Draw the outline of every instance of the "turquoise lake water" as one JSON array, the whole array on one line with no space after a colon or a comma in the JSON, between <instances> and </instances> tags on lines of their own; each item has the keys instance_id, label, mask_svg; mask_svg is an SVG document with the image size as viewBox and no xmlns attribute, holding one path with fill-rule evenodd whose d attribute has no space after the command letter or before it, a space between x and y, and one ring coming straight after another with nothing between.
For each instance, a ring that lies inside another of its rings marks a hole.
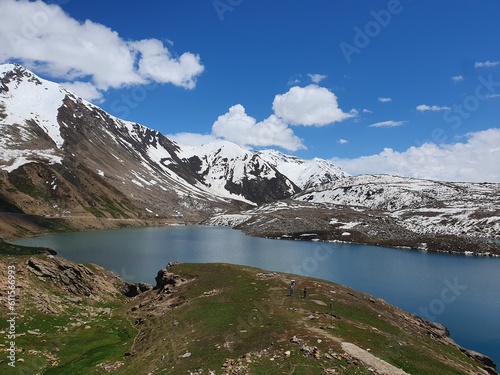
<instances>
[{"instance_id":1,"label":"turquoise lake water","mask_svg":"<svg viewBox=\"0 0 500 375\"><path fill-rule=\"evenodd\" d=\"M223 227L189 226L172 226L174 227L124 229L109 231L83 232L59 234L16 240L15 244L44 246L56 249L59 255L75 262L92 262L114 271L128 281L153 283L157 272L170 261L193 262L221 262L252 266L267 270L311 276L339 283L382 299L405 310L423 317L446 325L451 332L451 337L462 346L484 353L500 365L500 258L471 257L360 245L264 239L247 236L236 230Z\"/></svg>"}]
</instances>

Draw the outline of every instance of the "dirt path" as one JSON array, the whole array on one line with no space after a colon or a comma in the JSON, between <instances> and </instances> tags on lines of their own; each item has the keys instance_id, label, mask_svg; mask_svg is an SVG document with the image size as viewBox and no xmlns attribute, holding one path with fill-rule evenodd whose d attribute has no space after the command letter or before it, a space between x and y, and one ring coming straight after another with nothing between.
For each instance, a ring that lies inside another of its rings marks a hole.
<instances>
[{"instance_id":1,"label":"dirt path","mask_svg":"<svg viewBox=\"0 0 500 375\"><path fill-rule=\"evenodd\" d=\"M388 375L411 375L404 371L394 366L379 358L351 343L343 342L342 347L344 351L353 357L358 359L366 365L373 368L376 372L381 374Z\"/></svg>"},{"instance_id":2,"label":"dirt path","mask_svg":"<svg viewBox=\"0 0 500 375\"><path fill-rule=\"evenodd\" d=\"M367 351L361 348L354 344L346 342L342 342L342 339L338 337L326 332L323 330L318 328L308 327L309 330L326 338L336 342L341 343L342 348L346 353L362 362L367 366L373 368L378 374L389 375L411 375L404 371L375 356Z\"/></svg>"}]
</instances>

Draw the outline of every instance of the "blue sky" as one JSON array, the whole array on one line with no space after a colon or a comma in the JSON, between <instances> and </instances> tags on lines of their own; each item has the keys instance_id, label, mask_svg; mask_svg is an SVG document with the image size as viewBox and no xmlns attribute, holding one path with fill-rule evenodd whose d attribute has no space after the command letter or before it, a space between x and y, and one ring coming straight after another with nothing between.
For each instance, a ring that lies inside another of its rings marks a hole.
<instances>
[{"instance_id":1,"label":"blue sky","mask_svg":"<svg viewBox=\"0 0 500 375\"><path fill-rule=\"evenodd\" d=\"M293 0L284 1L244 0L98 1L65 0L40 2L3 0L0 4L0 62L20 62L43 77L57 81L116 116L146 125L182 143L207 142L216 139L227 139L253 149L272 148L307 159L318 157L331 160L351 173L388 173L443 180L500 182L500 85L500 2L493 0L445 0L437 2L412 0L367 1Z\"/></svg>"}]
</instances>

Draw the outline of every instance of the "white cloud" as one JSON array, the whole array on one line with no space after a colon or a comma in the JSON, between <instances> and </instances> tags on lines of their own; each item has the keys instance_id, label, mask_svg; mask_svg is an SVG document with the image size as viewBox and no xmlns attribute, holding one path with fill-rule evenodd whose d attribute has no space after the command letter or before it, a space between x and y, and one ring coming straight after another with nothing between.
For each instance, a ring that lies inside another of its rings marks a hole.
<instances>
[{"instance_id":1,"label":"white cloud","mask_svg":"<svg viewBox=\"0 0 500 375\"><path fill-rule=\"evenodd\" d=\"M427 111L441 111L448 110L452 109L450 107L433 105L431 106L423 104L422 105L418 105L416 108L417 110L422 112Z\"/></svg>"},{"instance_id":2,"label":"white cloud","mask_svg":"<svg viewBox=\"0 0 500 375\"><path fill-rule=\"evenodd\" d=\"M367 109L363 109L362 112L365 113L373 113L371 110Z\"/></svg>"},{"instance_id":3,"label":"white cloud","mask_svg":"<svg viewBox=\"0 0 500 375\"><path fill-rule=\"evenodd\" d=\"M325 88L313 84L305 87L293 86L286 94L276 95L273 104L273 109L276 115L285 122L292 125L322 126L347 119L356 116L352 113L346 113L341 110L338 105L337 98L334 93Z\"/></svg>"},{"instance_id":4,"label":"white cloud","mask_svg":"<svg viewBox=\"0 0 500 375\"><path fill-rule=\"evenodd\" d=\"M168 49L164 46L162 42L156 39L148 39L135 42L129 44L133 50L138 52L141 56L138 62L138 73L143 77L154 82L169 83L189 89L195 88L196 83L196 77L203 72L204 68L200 63L199 56L188 53L184 53L178 58L173 58Z\"/></svg>"},{"instance_id":5,"label":"white cloud","mask_svg":"<svg viewBox=\"0 0 500 375\"><path fill-rule=\"evenodd\" d=\"M308 76L311 80L313 83L318 84L323 80L327 78L327 75L315 74L308 74Z\"/></svg>"},{"instance_id":6,"label":"white cloud","mask_svg":"<svg viewBox=\"0 0 500 375\"><path fill-rule=\"evenodd\" d=\"M378 122L367 126L370 127L395 127L403 125L405 122L406 121L401 121L387 120L389 121Z\"/></svg>"},{"instance_id":7,"label":"white cloud","mask_svg":"<svg viewBox=\"0 0 500 375\"><path fill-rule=\"evenodd\" d=\"M390 148L386 148L379 154L351 159L334 158L331 161L342 168L347 172L353 174L373 174L377 173L398 175L410 177L446 181L491 182L500 182L500 145L500 127L488 130L466 134L467 139L465 143L445 144L438 145L433 143L427 143L419 147L413 146L403 152L397 152Z\"/></svg>"},{"instance_id":8,"label":"white cloud","mask_svg":"<svg viewBox=\"0 0 500 375\"><path fill-rule=\"evenodd\" d=\"M500 64L500 61L492 61L494 62L487 60L489 61L481 62L475 62L474 68L488 67L486 68L494 67Z\"/></svg>"},{"instance_id":9,"label":"white cloud","mask_svg":"<svg viewBox=\"0 0 500 375\"><path fill-rule=\"evenodd\" d=\"M169 83L189 89L195 86L196 78L204 69L199 57L187 51L178 57L174 57L160 40L152 39L133 41L124 40L116 32L104 25L88 20L82 23L72 18L56 5L50 5L40 1L29 1L1 0L0 5L0 61L8 61L12 60L20 62L36 72L45 73L52 78L63 79L71 82L91 96L87 99L99 98L95 90L104 91L108 89L153 82ZM94 90L88 85L94 85Z\"/></svg>"},{"instance_id":10,"label":"white cloud","mask_svg":"<svg viewBox=\"0 0 500 375\"><path fill-rule=\"evenodd\" d=\"M464 77L461 75L457 75L459 76L452 76L451 79L455 82L460 82L464 80Z\"/></svg>"},{"instance_id":11,"label":"white cloud","mask_svg":"<svg viewBox=\"0 0 500 375\"><path fill-rule=\"evenodd\" d=\"M348 140L344 139L342 139L342 138L338 140L339 145L340 144L344 144L348 143Z\"/></svg>"},{"instance_id":12,"label":"white cloud","mask_svg":"<svg viewBox=\"0 0 500 375\"><path fill-rule=\"evenodd\" d=\"M199 146L203 144L214 142L220 139L211 134L204 134L184 132L182 133L172 134L166 135L166 137L182 145L193 146Z\"/></svg>"},{"instance_id":13,"label":"white cloud","mask_svg":"<svg viewBox=\"0 0 500 375\"><path fill-rule=\"evenodd\" d=\"M259 122L247 114L243 105L237 104L229 108L228 112L218 117L212 127L211 136L188 133L181 133L168 136L182 144L200 144L210 140L223 139L236 143L244 147L258 146L262 147L277 146L292 151L306 148L301 139L295 135L289 125L313 125L320 126L358 116L358 111L354 109L345 114L338 106L336 97L330 90L314 85L310 85L306 87L292 87L286 94L276 95L273 104L274 113L264 120Z\"/></svg>"},{"instance_id":14,"label":"white cloud","mask_svg":"<svg viewBox=\"0 0 500 375\"><path fill-rule=\"evenodd\" d=\"M97 89L95 85L87 82L66 82L61 84L64 88L79 96L80 97L93 102L96 103L102 102L103 98L102 92Z\"/></svg>"},{"instance_id":15,"label":"white cloud","mask_svg":"<svg viewBox=\"0 0 500 375\"><path fill-rule=\"evenodd\" d=\"M379 97L378 100L383 103L390 102L392 101L392 98L386 97Z\"/></svg>"},{"instance_id":16,"label":"white cloud","mask_svg":"<svg viewBox=\"0 0 500 375\"><path fill-rule=\"evenodd\" d=\"M213 124L212 131L213 135L244 146L278 146L288 150L295 151L301 149L305 149L301 139L296 136L286 123L276 116L272 115L263 121L257 123L256 119L246 114L245 109L240 103L231 107L227 113L218 117L217 121Z\"/></svg>"}]
</instances>

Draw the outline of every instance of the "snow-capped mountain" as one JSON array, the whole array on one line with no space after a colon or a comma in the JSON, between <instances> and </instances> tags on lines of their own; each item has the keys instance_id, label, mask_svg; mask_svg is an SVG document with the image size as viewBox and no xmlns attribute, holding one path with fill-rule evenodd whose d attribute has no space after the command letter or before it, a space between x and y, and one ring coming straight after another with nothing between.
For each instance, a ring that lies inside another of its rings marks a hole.
<instances>
[{"instance_id":1,"label":"snow-capped mountain","mask_svg":"<svg viewBox=\"0 0 500 375\"><path fill-rule=\"evenodd\" d=\"M1 128L0 147L3 162L2 169L10 172L29 160L33 157L38 159L43 158L52 162L61 162L61 154L58 150L62 147L64 141L61 135L60 126L57 121L57 111L67 93L63 88L53 83L42 80L30 72L18 66L11 64L0 65L0 112ZM26 142L32 142L32 148L25 147Z\"/></svg>"},{"instance_id":2,"label":"snow-capped mountain","mask_svg":"<svg viewBox=\"0 0 500 375\"><path fill-rule=\"evenodd\" d=\"M235 227L251 235L278 238L319 241L338 241L401 247L421 250L476 255L500 256L500 184L476 183L450 183L382 175L364 175L347 177L302 192L287 200L270 203L235 214L217 214L206 222L213 225L226 225Z\"/></svg>"},{"instance_id":3,"label":"snow-capped mountain","mask_svg":"<svg viewBox=\"0 0 500 375\"><path fill-rule=\"evenodd\" d=\"M323 186L298 194L295 199L303 202L320 203L342 205L360 209L387 213L407 229L420 233L463 234L470 234L483 237L498 237L500 233L500 184L484 183L453 183L407 178L385 175L364 175L344 178Z\"/></svg>"},{"instance_id":4,"label":"snow-capped mountain","mask_svg":"<svg viewBox=\"0 0 500 375\"><path fill-rule=\"evenodd\" d=\"M8 189L26 193L31 199L40 201L35 213L53 213L55 207L68 206L70 210L108 216L124 216L126 211L139 211L138 215L167 214L177 216L184 213L225 209L236 201L256 205L290 197L301 190L295 181L303 187L308 185L314 171L307 172L306 164L293 157L280 156L280 163L269 156L279 154L251 152L231 142L218 142L197 147L183 146L171 141L160 133L142 125L117 118L66 90L56 83L42 79L20 65L6 64L0 66L0 168L4 173ZM111 188L115 200L111 205L108 200ZM32 204L28 204L19 210L26 211ZM93 186L97 191L87 191ZM22 202L31 200L15 198ZM286 163L286 159L294 161Z\"/></svg>"},{"instance_id":5,"label":"snow-capped mountain","mask_svg":"<svg viewBox=\"0 0 500 375\"><path fill-rule=\"evenodd\" d=\"M317 238L329 240L345 240L420 246L421 242L429 243L434 235L445 236L431 246L438 250L443 244L452 249L458 242L449 243L447 235L500 238L500 184L447 183L388 176L349 176L339 168L322 159L304 160L272 150L253 152L232 143L223 141L196 147L183 146L170 140L157 131L136 123L119 119L66 90L56 83L42 79L21 66L14 64L0 65L0 213L10 212L69 217L88 217L129 219L161 217L199 222L210 217L216 217L210 222L234 225L245 225L250 233L308 237L317 232ZM0 226L11 219L0 215ZM33 223L24 222L15 228Z\"/></svg>"},{"instance_id":6,"label":"snow-capped mountain","mask_svg":"<svg viewBox=\"0 0 500 375\"><path fill-rule=\"evenodd\" d=\"M225 141L219 141L196 147L190 147L184 146L178 153L179 157L187 161L198 174L205 185L212 191L219 196L227 197L242 196L252 202L259 204L289 197L300 191L287 176L281 173L257 153L249 151L233 143ZM269 181L263 185L262 181Z\"/></svg>"},{"instance_id":7,"label":"snow-capped mountain","mask_svg":"<svg viewBox=\"0 0 500 375\"><path fill-rule=\"evenodd\" d=\"M289 178L296 185L302 189L307 189L323 185L348 176L348 174L338 167L323 159L317 158L310 160L304 160L300 158L284 154L275 150L264 150L257 153L260 157L274 167L281 173Z\"/></svg>"},{"instance_id":8,"label":"snow-capped mountain","mask_svg":"<svg viewBox=\"0 0 500 375\"><path fill-rule=\"evenodd\" d=\"M191 171L176 155L178 146L157 132L141 125L121 120L109 115L99 108L77 97L57 84L40 78L19 65L7 64L0 68L0 85L1 119L0 126L1 144L0 168L8 173L8 181L15 188L39 202L39 213L53 213L53 207L67 206L73 212L90 212L99 216L129 216L125 211L141 211L145 214L171 209L184 203L181 198L189 195L194 200L218 200L215 196L207 192ZM115 201L109 203L110 189L114 190ZM106 192L101 186L107 186Z\"/></svg>"}]
</instances>

